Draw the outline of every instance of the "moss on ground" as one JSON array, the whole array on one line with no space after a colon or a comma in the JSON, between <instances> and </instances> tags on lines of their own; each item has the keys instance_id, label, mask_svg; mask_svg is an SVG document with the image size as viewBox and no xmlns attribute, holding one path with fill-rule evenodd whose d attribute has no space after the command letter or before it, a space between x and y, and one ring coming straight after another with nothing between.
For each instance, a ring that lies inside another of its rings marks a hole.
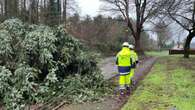
<instances>
[{"instance_id":1,"label":"moss on ground","mask_svg":"<svg viewBox=\"0 0 195 110\"><path fill-rule=\"evenodd\" d=\"M134 93L130 98L128 102L122 109L123 110L195 110L195 68L193 68L193 65L195 65L195 58L193 57L189 59L184 59L178 56L176 57L165 56L160 58L159 59L152 69L149 75L142 81L140 85Z\"/></svg>"}]
</instances>

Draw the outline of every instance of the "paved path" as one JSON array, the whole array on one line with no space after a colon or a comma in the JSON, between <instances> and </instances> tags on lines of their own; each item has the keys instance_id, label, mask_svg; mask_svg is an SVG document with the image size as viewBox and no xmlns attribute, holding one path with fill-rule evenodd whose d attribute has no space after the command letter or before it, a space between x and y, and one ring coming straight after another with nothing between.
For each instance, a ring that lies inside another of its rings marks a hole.
<instances>
[{"instance_id":1,"label":"paved path","mask_svg":"<svg viewBox=\"0 0 195 110\"><path fill-rule=\"evenodd\" d=\"M106 80L111 78L112 77L117 74L117 67L115 63L115 57L110 57L103 59L99 64L99 65L102 71L103 76L104 74L104 79L106 79Z\"/></svg>"},{"instance_id":2,"label":"paved path","mask_svg":"<svg viewBox=\"0 0 195 110\"><path fill-rule=\"evenodd\" d=\"M109 97L111 98L106 98L105 100L101 102L80 104L72 105L64 105L58 109L53 109L56 110L119 110L125 103L128 99L128 96L123 102L119 103L116 98L117 97ZM101 61L101 63L99 63L99 65L102 71L103 76L104 74L105 79L109 79L113 77L117 74L117 67L115 65L115 61L114 57L110 57ZM139 82L143 77L144 76L149 72L156 59L157 58L147 58L143 60L142 61L138 67L135 74L135 78L136 82Z\"/></svg>"},{"instance_id":3,"label":"paved path","mask_svg":"<svg viewBox=\"0 0 195 110\"><path fill-rule=\"evenodd\" d=\"M116 64L115 63L115 57L111 57L107 58L101 61L99 64L102 71L103 76L104 74L104 79L109 79L113 77L118 73ZM136 80L142 78L139 76L143 76L143 73L145 73L149 72L151 66L154 62L157 59L153 57L149 58L148 58L141 60L141 62L137 67L136 71L135 72L135 78Z\"/></svg>"}]
</instances>

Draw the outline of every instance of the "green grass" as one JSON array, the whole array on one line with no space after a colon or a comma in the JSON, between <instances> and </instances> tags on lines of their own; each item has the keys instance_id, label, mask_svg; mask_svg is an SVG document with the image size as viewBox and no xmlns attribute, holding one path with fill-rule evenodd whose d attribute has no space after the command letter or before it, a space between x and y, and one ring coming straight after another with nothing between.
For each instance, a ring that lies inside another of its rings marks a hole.
<instances>
[{"instance_id":1,"label":"green grass","mask_svg":"<svg viewBox=\"0 0 195 110\"><path fill-rule=\"evenodd\" d=\"M195 62L195 58L193 57L189 59L184 59L181 57L173 57L168 56L164 57L160 57L159 59L152 69L150 73L140 84L140 85L134 93L130 98L128 102L122 109L123 110L195 110Z\"/></svg>"},{"instance_id":2,"label":"green grass","mask_svg":"<svg viewBox=\"0 0 195 110\"><path fill-rule=\"evenodd\" d=\"M183 58L183 54L181 54L169 55L169 51L168 50L164 50L162 51L147 51L144 53L148 56L164 57L167 56L177 57L180 56L178 57L182 56ZM190 55L190 57L195 57L195 55Z\"/></svg>"},{"instance_id":3,"label":"green grass","mask_svg":"<svg viewBox=\"0 0 195 110\"><path fill-rule=\"evenodd\" d=\"M146 55L151 56L159 56L157 57L168 56L169 55L169 51L168 50L166 51L149 51L145 52Z\"/></svg>"}]
</instances>

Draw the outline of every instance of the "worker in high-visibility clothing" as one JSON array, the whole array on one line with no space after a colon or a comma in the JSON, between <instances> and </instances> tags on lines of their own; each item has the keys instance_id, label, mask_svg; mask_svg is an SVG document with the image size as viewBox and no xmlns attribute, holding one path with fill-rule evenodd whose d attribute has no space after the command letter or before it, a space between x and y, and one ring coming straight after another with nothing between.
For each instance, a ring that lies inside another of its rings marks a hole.
<instances>
[{"instance_id":1,"label":"worker in high-visibility clothing","mask_svg":"<svg viewBox=\"0 0 195 110\"><path fill-rule=\"evenodd\" d=\"M134 84L133 78L135 73L135 69L138 62L138 56L136 52L134 50L134 45L129 45L129 48L131 52L131 56L133 64L132 63L130 75L131 84Z\"/></svg>"},{"instance_id":2,"label":"worker in high-visibility clothing","mask_svg":"<svg viewBox=\"0 0 195 110\"><path fill-rule=\"evenodd\" d=\"M125 92L128 96L130 93L130 82L131 84L130 77L130 73L132 64L131 53L129 48L129 44L128 42L124 42L122 46L123 46L121 51L117 54L116 59L116 63L118 67L119 75L119 83L120 95L123 96L125 95Z\"/></svg>"}]
</instances>

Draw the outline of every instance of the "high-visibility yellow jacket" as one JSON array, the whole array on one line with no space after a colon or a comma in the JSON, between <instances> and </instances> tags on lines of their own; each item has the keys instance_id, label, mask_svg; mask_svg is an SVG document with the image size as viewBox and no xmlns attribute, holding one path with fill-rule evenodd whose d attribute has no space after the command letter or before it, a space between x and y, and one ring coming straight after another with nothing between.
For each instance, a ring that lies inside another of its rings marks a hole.
<instances>
[{"instance_id":1,"label":"high-visibility yellow jacket","mask_svg":"<svg viewBox=\"0 0 195 110\"><path fill-rule=\"evenodd\" d=\"M121 51L118 53L116 57L117 57L117 61L116 61L118 66L126 67L127 66L131 66L132 65L131 52L129 48L127 47L123 47Z\"/></svg>"},{"instance_id":2,"label":"high-visibility yellow jacket","mask_svg":"<svg viewBox=\"0 0 195 110\"><path fill-rule=\"evenodd\" d=\"M133 64L132 64L131 68L136 68L136 64L138 63L138 57L137 53L133 50L129 50L131 51L131 56Z\"/></svg>"},{"instance_id":3,"label":"high-visibility yellow jacket","mask_svg":"<svg viewBox=\"0 0 195 110\"><path fill-rule=\"evenodd\" d=\"M116 57L117 57L116 63L118 67L118 72L119 70L120 75L126 75L130 73L132 64L134 63L132 61L130 49L127 47L123 47L121 51L118 53Z\"/></svg>"},{"instance_id":4,"label":"high-visibility yellow jacket","mask_svg":"<svg viewBox=\"0 0 195 110\"><path fill-rule=\"evenodd\" d=\"M138 57L137 53L133 50L131 50L132 55L133 63L136 63L138 61Z\"/></svg>"}]
</instances>

